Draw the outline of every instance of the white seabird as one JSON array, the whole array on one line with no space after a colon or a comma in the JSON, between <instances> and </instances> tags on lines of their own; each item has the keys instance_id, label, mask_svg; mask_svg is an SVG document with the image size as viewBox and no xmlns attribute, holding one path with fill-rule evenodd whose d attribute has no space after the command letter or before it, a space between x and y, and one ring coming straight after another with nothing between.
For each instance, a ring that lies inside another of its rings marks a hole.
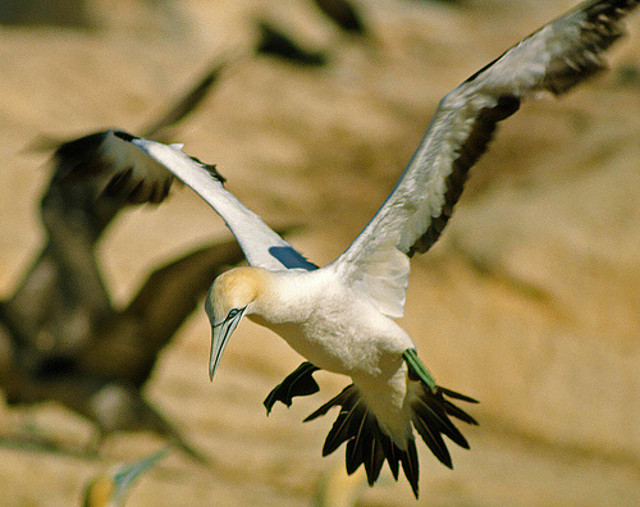
<instances>
[{"instance_id":1,"label":"white seabird","mask_svg":"<svg viewBox=\"0 0 640 507\"><path fill-rule=\"evenodd\" d=\"M141 185L159 189L173 174L193 188L222 217L239 242L251 267L235 268L219 276L212 285L205 306L213 327L209 372L212 379L227 342L244 315L275 332L308 360L276 387L264 401L268 411L278 399L289 406L293 396L312 394L319 389L311 374L319 368L349 376L354 382L308 417L312 420L337 405L342 408L324 444L323 455L329 454L346 441L346 464L349 474L364 464L369 484L375 483L385 459L397 480L400 463L416 497L418 493L418 463L414 427L437 458L448 467L453 465L442 434L466 449L469 445L448 416L476 425L475 420L447 399L475 401L438 385L419 359L412 339L392 320L402 316L409 273L409 258L417 252L426 252L440 236L462 191L469 169L485 150L498 122L515 113L524 98L545 91L558 96L606 66L601 53L624 33L621 18L638 5L636 0L588 0L533 34L476 73L443 98L420 145L391 194L355 241L333 263L318 269L224 188L221 177L210 167L184 154L178 145L168 146L114 131L105 166L113 183L126 174L126 185L111 184L111 188L135 188L142 195ZM118 154L135 147L143 150L133 158ZM152 158L143 160L142 151Z\"/></svg>"}]
</instances>

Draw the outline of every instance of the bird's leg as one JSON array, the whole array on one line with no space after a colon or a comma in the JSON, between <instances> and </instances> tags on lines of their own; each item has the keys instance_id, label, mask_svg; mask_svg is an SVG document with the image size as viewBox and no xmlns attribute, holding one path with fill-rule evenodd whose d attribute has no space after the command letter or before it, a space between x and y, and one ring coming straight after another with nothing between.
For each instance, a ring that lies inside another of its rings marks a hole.
<instances>
[{"instance_id":1,"label":"bird's leg","mask_svg":"<svg viewBox=\"0 0 640 507\"><path fill-rule=\"evenodd\" d=\"M290 374L270 392L263 402L268 416L276 401L280 401L290 408L293 396L305 396L313 394L319 391L319 386L312 376L314 372L321 369L309 362L303 362L295 371Z\"/></svg>"}]
</instances>

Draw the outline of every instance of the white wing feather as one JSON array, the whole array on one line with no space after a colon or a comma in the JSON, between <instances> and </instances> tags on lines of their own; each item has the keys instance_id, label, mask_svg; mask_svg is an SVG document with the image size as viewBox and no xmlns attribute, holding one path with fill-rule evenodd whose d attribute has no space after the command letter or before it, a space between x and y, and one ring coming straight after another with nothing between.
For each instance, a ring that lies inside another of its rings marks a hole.
<instances>
[{"instance_id":1,"label":"white wing feather","mask_svg":"<svg viewBox=\"0 0 640 507\"><path fill-rule=\"evenodd\" d=\"M395 188L367 226L351 245L332 265L348 283L370 296L382 312L393 317L402 316L409 273L408 256L427 250L440 235L461 192L468 170L485 150L497 122L514 113L523 99L538 92L563 93L587 77L606 66L600 54L624 33L619 19L638 4L637 0L594 0L584 3L541 29L509 50L448 94L440 103L425 135Z\"/></svg>"},{"instance_id":2,"label":"white wing feather","mask_svg":"<svg viewBox=\"0 0 640 507\"><path fill-rule=\"evenodd\" d=\"M165 167L202 197L223 219L238 241L250 265L273 270L292 269L299 268L309 270L317 268L306 260L291 245L265 224L261 218L246 207L228 191L224 189L222 183L212 175L205 165L191 158L181 151L182 145L168 145L134 137L129 141Z\"/></svg>"}]
</instances>

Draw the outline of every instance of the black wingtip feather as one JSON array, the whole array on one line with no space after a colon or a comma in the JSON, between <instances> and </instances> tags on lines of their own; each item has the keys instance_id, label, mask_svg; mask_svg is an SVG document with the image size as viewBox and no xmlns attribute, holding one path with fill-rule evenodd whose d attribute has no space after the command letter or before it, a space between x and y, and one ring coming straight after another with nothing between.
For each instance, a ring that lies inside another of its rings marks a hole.
<instances>
[{"instance_id":1,"label":"black wingtip feather","mask_svg":"<svg viewBox=\"0 0 640 507\"><path fill-rule=\"evenodd\" d=\"M448 450L439 432L432 429L429 424L425 423L423 418L418 417L414 417L413 422L414 426L427 446L438 460L443 464L449 468L452 468L452 461Z\"/></svg>"},{"instance_id":2,"label":"black wingtip feather","mask_svg":"<svg viewBox=\"0 0 640 507\"><path fill-rule=\"evenodd\" d=\"M374 438L370 438L368 441L369 448L365 450L365 456L368 456L364 463L369 486L373 486L380 473L385 460L385 453L381 440Z\"/></svg>"},{"instance_id":3,"label":"black wingtip feather","mask_svg":"<svg viewBox=\"0 0 640 507\"><path fill-rule=\"evenodd\" d=\"M390 469L393 477L397 481L399 477L399 465L400 461L399 450L388 435L381 433L379 439L386 459Z\"/></svg>"},{"instance_id":4,"label":"black wingtip feather","mask_svg":"<svg viewBox=\"0 0 640 507\"><path fill-rule=\"evenodd\" d=\"M418 499L419 495L419 468L416 445L414 439L409 439L406 452L401 453L401 459L402 467L406 477L410 484L415 497Z\"/></svg>"},{"instance_id":5,"label":"black wingtip feather","mask_svg":"<svg viewBox=\"0 0 640 507\"><path fill-rule=\"evenodd\" d=\"M456 418L471 425L480 425L475 419L458 407L447 400L443 400L443 405L447 414Z\"/></svg>"},{"instance_id":6,"label":"black wingtip feather","mask_svg":"<svg viewBox=\"0 0 640 507\"><path fill-rule=\"evenodd\" d=\"M364 416L365 410L364 404L359 403L359 395L358 390L346 388L343 392L340 403L342 407L340 412L325 441L323 448L323 456L327 456L336 450L343 442L348 441L356 436L359 424L362 420ZM351 469L350 461L353 461L353 457L349 458L349 453L347 453L347 470Z\"/></svg>"},{"instance_id":7,"label":"black wingtip feather","mask_svg":"<svg viewBox=\"0 0 640 507\"><path fill-rule=\"evenodd\" d=\"M477 404L479 403L479 401L471 397L443 387L442 386L438 386L439 391L444 395L448 396L448 397L463 401L470 403Z\"/></svg>"}]
</instances>

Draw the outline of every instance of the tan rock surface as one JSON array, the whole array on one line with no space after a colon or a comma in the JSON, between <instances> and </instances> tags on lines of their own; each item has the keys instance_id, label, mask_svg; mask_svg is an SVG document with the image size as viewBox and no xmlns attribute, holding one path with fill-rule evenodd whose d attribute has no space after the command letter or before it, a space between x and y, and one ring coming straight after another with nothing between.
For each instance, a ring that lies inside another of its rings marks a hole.
<instances>
[{"instance_id":1,"label":"tan rock surface","mask_svg":"<svg viewBox=\"0 0 640 507\"><path fill-rule=\"evenodd\" d=\"M612 71L560 101L548 99L528 104L503 126L490 152L473 171L467 190L439 246L414 261L404 324L440 383L478 398L482 403L472 410L482 426L467 430L472 451L453 450L455 472L442 468L421 445L421 505L640 505L640 82L640 18L630 19L631 35L613 51ZM304 0L177 2L170 18L137 0L88 2L99 28L92 32L40 29L0 28L0 294L8 295L37 251L41 233L36 212L40 193L47 180L46 156L20 152L40 133L68 137L112 125L135 131L203 69L216 53L252 40L250 16L262 11L310 43L329 49L332 63L326 70L301 69L267 59L243 62L231 71L179 136L187 151L218 166L233 193L272 224L298 222L307 226L291 239L312 261L329 262L349 244L385 197L414 150L441 95L512 44L574 3L566 0L472 2L460 9L402 0L360 1L379 38L364 45L340 35ZM148 394L214 460L209 471L176 454L148 474L133 493L131 505L308 505L321 478L343 462L342 454L321 459L322 441L331 424L330 417L303 425L301 419L344 386L346 379L320 373L321 395L296 401L290 411L278 406L267 420L261 403L266 393L301 361L281 339L246 321L236 332L213 384L207 380L208 323L201 310L184 327L160 360ZM150 267L189 247L226 234L220 220L188 190L177 190L166 205L128 211L111 227L100 248L107 281L119 301L125 301ZM109 438L98 461L0 446L0 505L71 505L88 476L118 460L133 460L161 445L153 436L126 435ZM90 437L90 427L52 406L35 412L36 424L75 446ZM379 485L362 491L362 505L405 505L413 503L409 486L384 472ZM24 423L25 414L0 407L0 428L14 429Z\"/></svg>"}]
</instances>

